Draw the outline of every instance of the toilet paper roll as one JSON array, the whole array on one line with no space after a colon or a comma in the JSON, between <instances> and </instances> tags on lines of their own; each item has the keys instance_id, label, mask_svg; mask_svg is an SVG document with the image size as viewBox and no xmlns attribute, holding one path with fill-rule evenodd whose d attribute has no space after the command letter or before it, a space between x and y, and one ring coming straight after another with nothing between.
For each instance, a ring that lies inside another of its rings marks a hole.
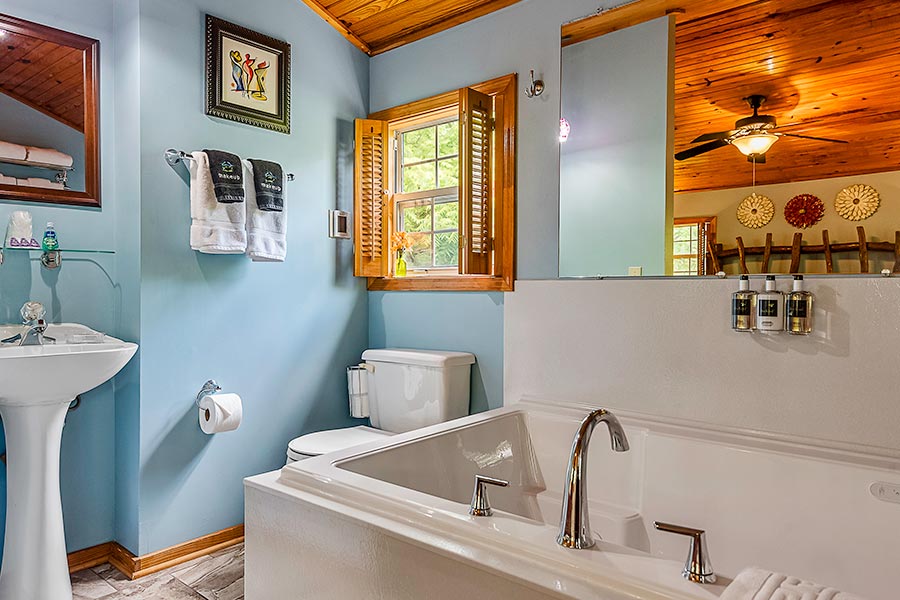
<instances>
[{"instance_id":1,"label":"toilet paper roll","mask_svg":"<svg viewBox=\"0 0 900 600\"><path fill-rule=\"evenodd\" d=\"M212 394L204 396L199 403L199 420L202 431L207 434L211 434L232 431L238 428L242 419L242 402L239 395L232 393L224 393L220 394Z\"/></svg>"},{"instance_id":2,"label":"toilet paper roll","mask_svg":"<svg viewBox=\"0 0 900 600\"><path fill-rule=\"evenodd\" d=\"M351 366L347 369L348 385L348 390L350 405L350 413L353 418L366 418L370 417L369 410L368 385L368 373L366 365Z\"/></svg>"}]
</instances>

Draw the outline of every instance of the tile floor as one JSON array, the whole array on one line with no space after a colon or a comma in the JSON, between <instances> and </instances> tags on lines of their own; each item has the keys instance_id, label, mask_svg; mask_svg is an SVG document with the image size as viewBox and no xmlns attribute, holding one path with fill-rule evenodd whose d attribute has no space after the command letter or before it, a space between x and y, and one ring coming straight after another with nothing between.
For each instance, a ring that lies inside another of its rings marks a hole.
<instances>
[{"instance_id":1,"label":"tile floor","mask_svg":"<svg viewBox=\"0 0 900 600\"><path fill-rule=\"evenodd\" d=\"M107 564L73 573L72 578L74 600L243 600L244 546L239 544L131 582L113 567Z\"/></svg>"}]
</instances>

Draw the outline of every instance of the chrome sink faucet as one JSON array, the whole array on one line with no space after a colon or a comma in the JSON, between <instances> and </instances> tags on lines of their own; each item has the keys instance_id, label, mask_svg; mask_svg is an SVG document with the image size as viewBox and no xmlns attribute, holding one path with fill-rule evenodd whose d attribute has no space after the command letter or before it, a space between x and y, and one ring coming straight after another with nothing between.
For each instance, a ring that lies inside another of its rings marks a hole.
<instances>
[{"instance_id":1,"label":"chrome sink faucet","mask_svg":"<svg viewBox=\"0 0 900 600\"><path fill-rule=\"evenodd\" d=\"M601 422L606 423L610 436L612 449L617 452L629 451L629 445L624 431L617 418L611 413L601 408L593 411L583 419L573 441L567 470L559 534L556 542L565 548L584 549L592 547L594 543L590 529L586 477L588 449L592 433L596 425Z\"/></svg>"},{"instance_id":2,"label":"chrome sink faucet","mask_svg":"<svg viewBox=\"0 0 900 600\"><path fill-rule=\"evenodd\" d=\"M25 303L20 311L23 321L24 330L20 333L0 341L0 343L7 344L15 343L19 346L44 345L45 342L56 342L55 338L43 335L49 325L43 318L46 311L41 303L33 301Z\"/></svg>"}]
</instances>

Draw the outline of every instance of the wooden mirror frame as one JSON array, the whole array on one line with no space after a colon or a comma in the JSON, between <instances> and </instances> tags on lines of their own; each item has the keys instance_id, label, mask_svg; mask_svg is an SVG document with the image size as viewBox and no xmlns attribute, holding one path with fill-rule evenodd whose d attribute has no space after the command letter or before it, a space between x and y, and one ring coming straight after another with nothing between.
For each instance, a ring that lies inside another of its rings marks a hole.
<instances>
[{"instance_id":1,"label":"wooden mirror frame","mask_svg":"<svg viewBox=\"0 0 900 600\"><path fill-rule=\"evenodd\" d=\"M84 134L85 154L84 161L85 187L84 191L32 188L22 186L0 185L0 199L93 207L99 208L101 204L100 197L99 117L99 41L94 39L27 21L10 15L0 14L0 29L49 41L61 45L77 49L83 51L84 115Z\"/></svg>"}]
</instances>

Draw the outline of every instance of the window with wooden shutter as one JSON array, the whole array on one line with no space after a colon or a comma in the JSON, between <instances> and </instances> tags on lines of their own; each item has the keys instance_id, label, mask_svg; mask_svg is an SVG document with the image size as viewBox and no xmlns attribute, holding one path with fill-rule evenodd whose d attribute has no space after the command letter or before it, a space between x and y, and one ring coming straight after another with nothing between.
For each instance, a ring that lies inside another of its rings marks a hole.
<instances>
[{"instance_id":1,"label":"window with wooden shutter","mask_svg":"<svg viewBox=\"0 0 900 600\"><path fill-rule=\"evenodd\" d=\"M513 291L515 274L515 201L517 76L512 74L377 112L357 123L356 226L356 274L368 277L369 290Z\"/></svg>"},{"instance_id":2,"label":"window with wooden shutter","mask_svg":"<svg viewBox=\"0 0 900 600\"><path fill-rule=\"evenodd\" d=\"M461 257L460 272L466 274L477 274L488 275L492 273L492 176L491 148L493 113L493 101L490 96L465 87L460 92L459 106L460 110L460 200L461 216L460 221Z\"/></svg>"},{"instance_id":3,"label":"window with wooden shutter","mask_svg":"<svg viewBox=\"0 0 900 600\"><path fill-rule=\"evenodd\" d=\"M385 121L366 119L356 119L355 142L354 214L355 265L354 272L355 276L382 277L388 274L387 266L389 255L389 220L387 195L388 187L387 155L388 145L388 125Z\"/></svg>"}]
</instances>

